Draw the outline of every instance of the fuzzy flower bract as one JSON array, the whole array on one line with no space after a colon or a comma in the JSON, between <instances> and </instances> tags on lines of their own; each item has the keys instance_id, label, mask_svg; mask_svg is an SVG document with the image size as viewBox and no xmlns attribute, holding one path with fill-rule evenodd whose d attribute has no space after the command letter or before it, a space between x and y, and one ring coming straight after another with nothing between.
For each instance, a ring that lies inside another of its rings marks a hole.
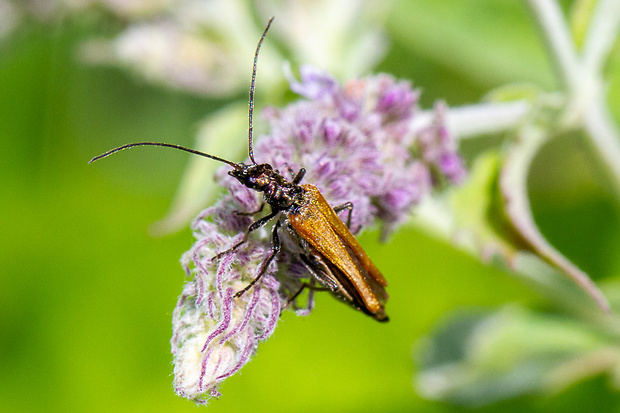
<instances>
[{"instance_id":1,"label":"fuzzy flower bract","mask_svg":"<svg viewBox=\"0 0 620 413\"><path fill-rule=\"evenodd\" d=\"M308 169L303 181L316 185L332 206L353 202L351 229L354 233L378 220L387 231L404 221L413 207L436 186L461 181L465 172L453 138L444 123L443 105L437 105L435 122L426 129L414 134L411 127L416 112L419 93L408 83L383 74L354 80L342 85L326 74L309 67L301 67L301 81L291 81L291 90L305 98L282 109L270 108L263 112L270 126L270 133L256 141L255 156L258 163L269 163L289 180L302 167ZM271 252L271 238L268 229L257 231L240 248L215 260L214 256L239 242L253 220L251 213L261 209L261 195L245 187L226 173L230 168L225 165L218 174L217 181L228 191L215 205L203 211L192 224L196 242L181 260L188 279L173 315L172 351L174 356L174 384L177 394L203 404L210 396L219 396L218 387L223 380L237 372L255 353L259 342L272 334L283 309L289 306L300 314L308 314L313 306L312 291L301 306L288 300L311 275L295 254L287 250L285 241L281 251L258 283L238 299L233 296L255 278L261 265Z\"/></svg>"}]
</instances>

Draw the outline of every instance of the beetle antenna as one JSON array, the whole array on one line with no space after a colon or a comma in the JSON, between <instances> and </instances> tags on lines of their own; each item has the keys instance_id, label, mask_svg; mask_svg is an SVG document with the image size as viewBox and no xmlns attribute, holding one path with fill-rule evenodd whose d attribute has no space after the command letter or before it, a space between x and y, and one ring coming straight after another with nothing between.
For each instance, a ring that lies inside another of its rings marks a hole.
<instances>
[{"instance_id":1,"label":"beetle antenna","mask_svg":"<svg viewBox=\"0 0 620 413\"><path fill-rule=\"evenodd\" d=\"M256 164L253 153L253 138L252 134L253 130L253 125L252 121L254 104L255 78L256 80L257 64L259 51L266 35L274 18L275 17L271 17L268 22L266 27L259 41L255 52L252 75L250 90L249 95L249 105L248 120L249 124L248 129L248 135L249 157L253 164Z\"/></svg>"},{"instance_id":2,"label":"beetle antenna","mask_svg":"<svg viewBox=\"0 0 620 413\"><path fill-rule=\"evenodd\" d=\"M191 153L197 155L205 157L228 164L236 169L240 169L241 165L225 159L192 149L188 148L178 145L165 143L155 142L139 142L137 143L132 143L121 146L110 150L100 155L94 157L88 162L89 164L113 154L123 150L138 146L156 146L167 147L176 149Z\"/></svg>"}]
</instances>

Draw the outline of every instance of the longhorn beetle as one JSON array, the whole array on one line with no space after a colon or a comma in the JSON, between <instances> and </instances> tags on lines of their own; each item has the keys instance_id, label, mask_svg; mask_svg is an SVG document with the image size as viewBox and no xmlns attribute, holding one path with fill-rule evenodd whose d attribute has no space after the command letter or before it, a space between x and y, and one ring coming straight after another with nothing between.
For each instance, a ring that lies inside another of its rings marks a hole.
<instances>
[{"instance_id":1,"label":"longhorn beetle","mask_svg":"<svg viewBox=\"0 0 620 413\"><path fill-rule=\"evenodd\" d=\"M301 168L290 182L280 172L267 163L258 164L255 160L253 150L252 121L257 63L260 48L272 22L273 16L269 21L259 41L255 52L249 96L248 129L248 151L251 164L237 163L212 155L177 145L157 142L142 142L127 144L110 150L91 159L89 164L119 151L137 146L159 146L177 149L225 163L234 168L227 173L249 188L263 193L264 203L270 204L271 212L250 225L241 241L214 258L233 252L248 240L250 233L262 227L275 218L284 218L276 220L272 230L272 246L270 255L262 264L257 276L243 289L234 294L238 298L259 281L281 248L279 230L283 225L298 243L298 256L323 288L315 287L313 280L304 284L288 301L292 300L305 289L326 290L353 307L382 322L389 320L383 307L388 297L385 289L387 282L347 227L337 215L336 211L348 210L348 221L349 225L353 206L350 202L335 208L331 207L316 187L310 184L299 185L307 170Z\"/></svg>"}]
</instances>

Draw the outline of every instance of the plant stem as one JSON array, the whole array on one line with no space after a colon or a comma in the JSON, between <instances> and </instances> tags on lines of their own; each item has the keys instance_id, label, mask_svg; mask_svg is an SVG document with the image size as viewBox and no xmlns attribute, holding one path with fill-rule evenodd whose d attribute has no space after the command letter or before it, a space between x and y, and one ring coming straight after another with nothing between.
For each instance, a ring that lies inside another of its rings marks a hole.
<instances>
[{"instance_id":1,"label":"plant stem","mask_svg":"<svg viewBox=\"0 0 620 413\"><path fill-rule=\"evenodd\" d=\"M561 10L556 1L552 0L527 0L528 3L540 27L542 33L546 41L547 48L562 79L567 90L571 92L575 91L580 82L581 73L571 35Z\"/></svg>"},{"instance_id":2,"label":"plant stem","mask_svg":"<svg viewBox=\"0 0 620 413\"><path fill-rule=\"evenodd\" d=\"M616 0L600 0L597 5L588 32L582 58L576 53L569 30L557 2L553 0L527 0L539 24L549 52L554 61L569 99L566 108L565 121L571 125L583 128L596 152L604 164L616 196L620 201L620 138L617 129L605 103L602 75L602 67L618 34L618 28L620 24L620 2Z\"/></svg>"},{"instance_id":3,"label":"plant stem","mask_svg":"<svg viewBox=\"0 0 620 413\"><path fill-rule=\"evenodd\" d=\"M485 103L449 108L446 115L448 124L458 139L465 139L487 134L494 134L509 130L515 129L518 125L528 113L530 111L531 105L526 100L519 100L517 101L502 103ZM415 132L431 125L435 111L433 110L427 110L417 114L414 119L412 127Z\"/></svg>"},{"instance_id":4,"label":"plant stem","mask_svg":"<svg viewBox=\"0 0 620 413\"><path fill-rule=\"evenodd\" d=\"M620 24L620 1L616 0L600 0L597 5L591 22L589 26L583 52L583 59L584 71L590 76L597 76L603 72L603 67L610 53L617 38Z\"/></svg>"}]
</instances>

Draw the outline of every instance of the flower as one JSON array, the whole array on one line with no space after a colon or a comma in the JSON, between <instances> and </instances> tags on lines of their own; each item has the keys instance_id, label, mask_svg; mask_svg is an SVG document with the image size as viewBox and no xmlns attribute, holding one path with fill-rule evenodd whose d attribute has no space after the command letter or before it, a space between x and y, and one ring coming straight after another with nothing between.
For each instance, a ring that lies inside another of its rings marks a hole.
<instances>
[{"instance_id":1,"label":"flower","mask_svg":"<svg viewBox=\"0 0 620 413\"><path fill-rule=\"evenodd\" d=\"M435 118L432 124L418 132L418 138L417 147L423 160L433 170L447 179L450 183L455 184L461 183L467 174L461 158L456 151L456 142L448 130L446 126L445 118L447 109L445 103L441 102L435 105Z\"/></svg>"},{"instance_id":2,"label":"flower","mask_svg":"<svg viewBox=\"0 0 620 413\"><path fill-rule=\"evenodd\" d=\"M257 163L268 163L290 180L302 166L308 170L303 181L316 185L332 206L352 202L351 230L356 232L379 219L388 231L406 219L411 209L438 184L431 177L431 168L438 166L436 173L445 174L448 181L454 180L456 167L440 163L443 157L454 157L457 164L462 166L454 140L443 123L442 108L438 109L434 125L416 135L411 127L419 94L408 83L383 74L355 80L340 86L330 75L309 67L302 67L300 82L292 81L291 88L306 98L281 109L269 108L264 113L272 132L257 141L254 152ZM219 395L218 386L226 378L238 371L255 353L258 343L272 335L282 310L289 306L301 314L308 314L314 305L311 293L303 307L290 298L311 275L296 255L288 250L285 236L282 250L259 281L241 297L234 298L235 293L245 288L257 275L262 264L271 252L271 238L267 230L256 231L241 247L216 259L214 257L241 241L252 220L249 214L261 207L260 195L244 186L226 173L231 167L225 166L218 171L217 180L228 192L213 206L203 211L192 224L196 243L181 259L189 279L174 311L172 347L175 365L175 390L180 395L203 404L210 397ZM416 147L423 147L421 158Z\"/></svg>"},{"instance_id":3,"label":"flower","mask_svg":"<svg viewBox=\"0 0 620 413\"><path fill-rule=\"evenodd\" d=\"M152 82L197 95L226 97L233 96L246 89L248 58L255 49L257 40L269 16L275 16L279 24L269 35L279 39L280 48L267 43L262 53L267 57L261 65L261 81L264 89L278 92L283 87L277 68L284 59L296 62L312 62L342 76L362 73L373 67L385 53L387 41L380 26L390 8L391 2L372 0L348 0L338 5L330 1L288 1L282 2L264 1L256 3L246 0L212 0L207 2L191 0L128 0L100 0L97 5L118 18L121 31L111 38L93 38L82 44L82 55L89 63L115 65L127 69ZM94 9L92 0L71 0L69 9L76 11ZM335 16L327 21L320 17L325 15Z\"/></svg>"}]
</instances>

